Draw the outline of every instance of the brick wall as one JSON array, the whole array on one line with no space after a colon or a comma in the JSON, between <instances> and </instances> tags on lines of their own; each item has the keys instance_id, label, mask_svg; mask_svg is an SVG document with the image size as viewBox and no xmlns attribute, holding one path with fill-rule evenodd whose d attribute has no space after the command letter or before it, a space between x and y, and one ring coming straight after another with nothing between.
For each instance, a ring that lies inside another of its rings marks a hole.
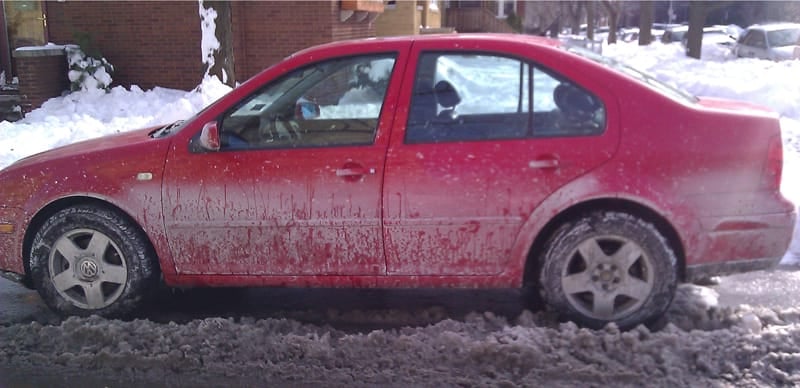
<instances>
[{"instance_id":1,"label":"brick wall","mask_svg":"<svg viewBox=\"0 0 800 388\"><path fill-rule=\"evenodd\" d=\"M425 11L426 27L429 28L437 29L442 27L442 14L443 4L439 2L435 10L429 7L425 7Z\"/></svg>"},{"instance_id":2,"label":"brick wall","mask_svg":"<svg viewBox=\"0 0 800 388\"><path fill-rule=\"evenodd\" d=\"M202 78L203 70L200 53L201 36L198 3L194 1L116 2L94 2L69 1L46 3L50 41L59 44L74 43L74 31L89 32L102 53L115 68L114 83L126 86L136 84L146 89L158 86L188 90L196 86ZM336 40L375 36L375 28L370 22L339 21L339 1L302 1L298 2L231 2L231 11L236 79L241 82L292 53L303 48Z\"/></svg>"},{"instance_id":3,"label":"brick wall","mask_svg":"<svg viewBox=\"0 0 800 388\"><path fill-rule=\"evenodd\" d=\"M200 55L200 44L201 36L197 2L169 2L165 1L151 2L93 2L67 1L67 2L46 2L48 22L49 41L60 44L74 43L73 33L77 31L89 32L102 53L115 68L114 83L127 86L136 84L146 89L158 86L188 90L197 85L201 79L203 70Z\"/></svg>"},{"instance_id":4,"label":"brick wall","mask_svg":"<svg viewBox=\"0 0 800 388\"><path fill-rule=\"evenodd\" d=\"M384 11L375 21L376 35L381 36L413 35L419 33L420 19L416 2L410 1L397 1L393 8L386 7Z\"/></svg>"},{"instance_id":5,"label":"brick wall","mask_svg":"<svg viewBox=\"0 0 800 388\"><path fill-rule=\"evenodd\" d=\"M62 92L69 89L69 81L67 77L67 64L63 49L50 49L31 51L15 51L13 55L19 79L19 90L24 110L31 110L39 107L49 98L60 96Z\"/></svg>"},{"instance_id":6,"label":"brick wall","mask_svg":"<svg viewBox=\"0 0 800 388\"><path fill-rule=\"evenodd\" d=\"M350 21L340 22L338 1L302 1L298 2L232 2L232 15L234 39L235 72L238 80L243 81L298 50L311 46L340 40L375 36L375 28L371 23Z\"/></svg>"}]
</instances>

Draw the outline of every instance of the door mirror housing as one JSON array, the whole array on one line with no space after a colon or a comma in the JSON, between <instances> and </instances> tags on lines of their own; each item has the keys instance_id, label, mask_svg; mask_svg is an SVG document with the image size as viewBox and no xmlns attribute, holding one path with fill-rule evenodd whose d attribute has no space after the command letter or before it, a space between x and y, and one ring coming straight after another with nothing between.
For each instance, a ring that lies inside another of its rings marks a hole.
<instances>
[{"instance_id":1,"label":"door mirror housing","mask_svg":"<svg viewBox=\"0 0 800 388\"><path fill-rule=\"evenodd\" d=\"M199 139L200 146L207 151L219 151L221 146L220 135L218 127L218 123L216 121L212 121L205 124L202 129Z\"/></svg>"}]
</instances>

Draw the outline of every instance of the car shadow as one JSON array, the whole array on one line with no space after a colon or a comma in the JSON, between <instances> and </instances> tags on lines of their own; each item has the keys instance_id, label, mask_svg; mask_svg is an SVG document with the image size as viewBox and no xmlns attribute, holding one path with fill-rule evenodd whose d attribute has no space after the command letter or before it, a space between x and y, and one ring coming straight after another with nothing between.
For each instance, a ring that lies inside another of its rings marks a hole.
<instances>
[{"instance_id":1,"label":"car shadow","mask_svg":"<svg viewBox=\"0 0 800 388\"><path fill-rule=\"evenodd\" d=\"M180 323L212 317L224 317L239 320L246 318L262 319L267 318L296 320L305 323L331 327L346 331L358 331L397 328L407 326L425 326L449 319L465 320L472 314L488 315L513 321L527 308L540 309L542 304L537 297L525 302L519 289L493 289L489 290L459 289L315 289L293 288L202 288L185 290L165 290L136 317L162 323L173 322Z\"/></svg>"}]
</instances>

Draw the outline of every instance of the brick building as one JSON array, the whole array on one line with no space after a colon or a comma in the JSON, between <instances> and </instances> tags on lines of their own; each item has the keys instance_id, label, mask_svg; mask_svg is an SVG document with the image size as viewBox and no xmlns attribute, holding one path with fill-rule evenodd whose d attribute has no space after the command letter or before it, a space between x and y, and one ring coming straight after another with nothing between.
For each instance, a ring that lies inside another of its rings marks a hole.
<instances>
[{"instance_id":1,"label":"brick building","mask_svg":"<svg viewBox=\"0 0 800 388\"><path fill-rule=\"evenodd\" d=\"M424 33L433 33L452 32L454 29L442 29L442 17L444 10L441 6L439 1L387 1L383 12L375 20L376 34L380 36L410 35Z\"/></svg>"},{"instance_id":2,"label":"brick building","mask_svg":"<svg viewBox=\"0 0 800 388\"><path fill-rule=\"evenodd\" d=\"M146 89L158 86L188 90L199 84L203 74L200 45L201 33L198 1L137 1L115 2L70 1L0 1L0 31L5 32L5 39L0 38L0 69L8 76L17 72L11 53L16 47L41 45L50 42L58 44L76 43L76 34L88 35L104 57L115 66L114 83L126 86L136 84ZM342 1L254 2L232 2L225 4L230 6L231 35L236 79L242 81L298 50L309 46L337 40L376 36L374 20L383 9L383 0L346 0ZM212 6L221 2L206 2L205 7Z\"/></svg>"}]
</instances>

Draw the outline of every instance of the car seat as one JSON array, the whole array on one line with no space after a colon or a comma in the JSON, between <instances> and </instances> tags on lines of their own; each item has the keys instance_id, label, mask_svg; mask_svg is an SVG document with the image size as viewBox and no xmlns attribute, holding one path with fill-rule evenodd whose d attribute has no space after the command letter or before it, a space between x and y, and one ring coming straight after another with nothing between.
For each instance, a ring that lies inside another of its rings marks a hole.
<instances>
[{"instance_id":1,"label":"car seat","mask_svg":"<svg viewBox=\"0 0 800 388\"><path fill-rule=\"evenodd\" d=\"M438 113L437 117L439 122L452 121L456 119L455 106L461 102L461 99L454 87L447 81L443 80L436 83L434 87L434 93L438 104L442 106L443 109Z\"/></svg>"}]
</instances>

